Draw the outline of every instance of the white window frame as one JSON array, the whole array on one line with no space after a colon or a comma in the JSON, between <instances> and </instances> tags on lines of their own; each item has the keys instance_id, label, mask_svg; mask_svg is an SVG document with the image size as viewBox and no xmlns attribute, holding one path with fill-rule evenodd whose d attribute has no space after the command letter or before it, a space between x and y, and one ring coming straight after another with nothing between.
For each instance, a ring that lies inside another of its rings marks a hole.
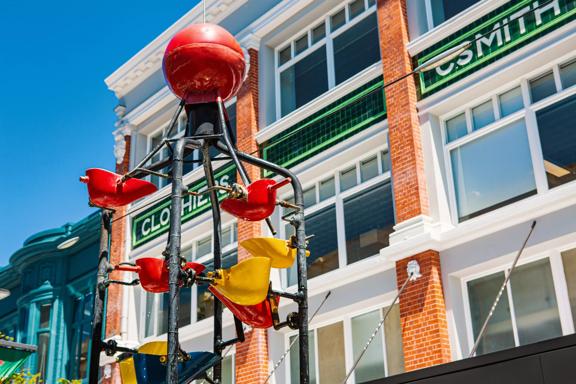
<instances>
[{"instance_id":1,"label":"white window frame","mask_svg":"<svg viewBox=\"0 0 576 384\"><path fill-rule=\"evenodd\" d=\"M140 342L148 342L156 339L165 334L158 334L159 305L162 295L154 294L153 297L151 324L153 331L153 335L145 336L146 322L146 302L147 292L140 287L141 292L140 299L140 313L135 313L138 316L140 327L137 331ZM192 261L203 264L209 262L213 259L213 251L196 259L197 246L198 242L205 239L208 236L205 232L192 238L181 246L182 250L189 248L192 249ZM190 324L185 325L181 328L192 326L207 321L211 320L211 317L201 320L197 320L197 285L195 284L190 288L185 289L191 289L191 319ZM222 249L222 254L232 251L238 248L237 222L233 220L222 224L222 229L231 228L232 242ZM210 231L211 245L211 249L213 249L214 239ZM136 258L147 257L146 255L140 255ZM236 228L236 235L235 233L234 228Z\"/></svg>"},{"instance_id":2,"label":"white window frame","mask_svg":"<svg viewBox=\"0 0 576 384\"><path fill-rule=\"evenodd\" d=\"M347 259L345 228L344 201L348 198L388 181L391 181L391 170L383 172L382 165L382 158L383 154L388 152L388 145L383 145L366 152L364 156L344 163L338 167L315 178L314 181L304 184L302 189L307 190L314 187L316 191L316 199L317 203L312 206L304 209L305 216L309 216L324 209L334 205L336 212L337 240L338 244L338 268L315 277L309 278L309 280L332 273L349 265ZM377 159L378 175L364 182L361 181L360 164L373 158L375 155ZM356 185L343 192L340 191L340 173L352 167L356 167ZM335 191L335 195L320 202L319 193L320 183L334 177ZM282 238L287 239L286 227L286 222L281 220L278 216L276 223L278 230L278 235ZM283 268L280 272L282 284L284 288L295 287L296 284L288 285L288 270ZM289 200L291 195L285 195L281 197L285 200ZM361 260L369 259L379 254L376 254ZM283 212L282 214L288 213L289 209Z\"/></svg>"},{"instance_id":3,"label":"white window frame","mask_svg":"<svg viewBox=\"0 0 576 384\"><path fill-rule=\"evenodd\" d=\"M571 334L575 332L574 323L574 318L575 314L572 313L561 253L569 250L576 249L576 242L572 242L561 246L553 248L545 252L526 256L519 260L517 267L529 264L544 259L548 259L551 269L552 276L562 332L563 336ZM466 326L466 336L469 349L473 346L475 341L474 336L468 286L468 282L497 273L503 272L505 275L510 268L510 261L506 260L500 262L497 266L477 272L468 274L460 279L461 289L463 297L464 315ZM512 299L511 284L507 284L506 294L509 300L511 320L514 338L515 347L520 346L514 304ZM469 351L462 351L466 356Z\"/></svg>"},{"instance_id":4,"label":"white window frame","mask_svg":"<svg viewBox=\"0 0 576 384\"><path fill-rule=\"evenodd\" d=\"M369 313L378 310L380 315L380 321L383 317L383 310L389 307L392 303L392 299L390 299L370 304L361 306L353 306L357 309L348 307L339 309L336 314L332 315L326 314L323 321L314 322L314 325L309 326L309 331L313 331L315 342L314 348L315 358L315 371L319 382L321 383L319 368L319 362L317 330L321 328L341 322L343 323L345 357L344 355L346 374L350 370L354 362L354 355L352 339L352 319ZM382 341L385 377L389 377L389 372L386 345L386 337L383 324L378 333ZM290 355L288 355L285 361L286 368L285 371L285 383L291 383L291 376ZM284 345L287 350L290 345L290 337L299 335L297 331L285 332ZM347 381L348 384L356 384L355 375L353 373ZM293 347L290 352L298 354L298 349Z\"/></svg>"},{"instance_id":5,"label":"white window frame","mask_svg":"<svg viewBox=\"0 0 576 384\"><path fill-rule=\"evenodd\" d=\"M371 0L364 0L364 11L351 19L349 13L349 4L354 1L345 1L322 16L316 19L304 28L305 33L300 32L292 37L288 40L278 45L274 50L275 101L276 117L276 121L304 107L304 105L297 108L282 117L281 104L281 92L280 75L283 71L317 50L325 45L326 49L328 87L327 92L336 87L335 78L333 40L340 35L374 13L377 8L376 4L370 5ZM345 11L345 24L339 27L336 31L332 32L330 25L330 20L332 16L340 12L343 8ZM312 30L324 22L325 30L325 36L318 41L312 44ZM297 55L295 55L295 42L305 34L308 36L308 47ZM279 66L279 53L290 45L291 59Z\"/></svg>"},{"instance_id":6,"label":"white window frame","mask_svg":"<svg viewBox=\"0 0 576 384\"><path fill-rule=\"evenodd\" d=\"M573 55L568 58L562 58L551 65L542 68L502 87L491 94L473 100L460 108L440 116L441 136L443 144L443 154L448 186L448 194L451 220L453 225L457 225L474 220L491 212L485 213L461 222L459 221L453 171L451 161L450 152L454 149L520 120L524 120L527 134L536 188L536 195L547 194L549 190L544 163L536 117L536 113L545 108L564 99L576 94L576 84L565 89L560 82L560 66L576 59ZM551 71L553 72L556 86L556 93L532 104L529 81ZM524 108L502 118L500 112L500 106L499 95L519 86L521 90ZM488 100L492 100L495 118L495 122L473 131L472 109ZM448 143L446 121L461 114L463 111L466 115L467 129L467 134ZM507 206L516 204L524 199L505 205ZM504 207L499 207L495 211Z\"/></svg>"}]
</instances>

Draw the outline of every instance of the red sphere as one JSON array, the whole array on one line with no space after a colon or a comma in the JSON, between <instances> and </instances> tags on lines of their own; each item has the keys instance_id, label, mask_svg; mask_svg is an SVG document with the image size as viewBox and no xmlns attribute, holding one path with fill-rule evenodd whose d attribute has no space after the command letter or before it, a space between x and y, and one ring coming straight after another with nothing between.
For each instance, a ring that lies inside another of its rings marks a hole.
<instances>
[{"instance_id":1,"label":"red sphere","mask_svg":"<svg viewBox=\"0 0 576 384\"><path fill-rule=\"evenodd\" d=\"M178 32L170 41L165 52L163 62L163 69L165 78L172 91L188 104L206 103L215 101L219 97L226 100L234 96L238 91L243 82L246 65L241 47L232 35L222 27L212 24L194 24Z\"/></svg>"}]
</instances>

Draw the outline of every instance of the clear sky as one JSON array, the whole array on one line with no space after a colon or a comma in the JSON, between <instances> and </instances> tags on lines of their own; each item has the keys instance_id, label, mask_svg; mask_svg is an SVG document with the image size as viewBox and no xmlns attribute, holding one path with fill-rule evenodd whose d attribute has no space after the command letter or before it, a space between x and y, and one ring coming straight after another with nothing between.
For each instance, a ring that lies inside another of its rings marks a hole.
<instances>
[{"instance_id":1,"label":"clear sky","mask_svg":"<svg viewBox=\"0 0 576 384\"><path fill-rule=\"evenodd\" d=\"M27 237L39 231L82 219L95 209L88 207L86 187L77 180L88 167L114 168L113 141L115 95L109 91L104 83L105 78L195 5L198 0L110 0L88 1L70 0L44 1L0 0L0 155L2 174L0 181L0 266L6 265L11 254L19 248Z\"/></svg>"}]
</instances>

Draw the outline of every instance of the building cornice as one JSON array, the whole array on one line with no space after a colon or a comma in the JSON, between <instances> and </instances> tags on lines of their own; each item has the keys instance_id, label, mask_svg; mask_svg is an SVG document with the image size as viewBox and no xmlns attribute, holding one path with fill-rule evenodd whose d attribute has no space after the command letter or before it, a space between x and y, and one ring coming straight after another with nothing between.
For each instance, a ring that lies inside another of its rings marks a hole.
<instances>
[{"instance_id":1,"label":"building cornice","mask_svg":"<svg viewBox=\"0 0 576 384\"><path fill-rule=\"evenodd\" d=\"M202 3L198 4L151 42L105 79L106 86L120 98L135 87L145 78L156 71L161 67L161 63L165 48L173 35L190 24L202 22L203 18L202 14L203 10ZM217 24L244 4L249 0L204 0L206 3L206 21Z\"/></svg>"}]
</instances>

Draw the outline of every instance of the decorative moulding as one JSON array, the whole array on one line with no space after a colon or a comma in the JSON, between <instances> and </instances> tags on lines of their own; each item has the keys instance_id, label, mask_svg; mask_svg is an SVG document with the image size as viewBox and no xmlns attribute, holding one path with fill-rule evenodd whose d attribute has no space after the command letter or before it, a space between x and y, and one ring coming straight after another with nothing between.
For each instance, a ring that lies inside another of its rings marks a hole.
<instances>
[{"instance_id":1,"label":"decorative moulding","mask_svg":"<svg viewBox=\"0 0 576 384\"><path fill-rule=\"evenodd\" d=\"M125 155L126 151L126 141L125 137L131 135L133 130L133 126L121 120L119 126L113 133L115 143L114 144L114 155L116 159L116 164L121 164L124 160Z\"/></svg>"}]
</instances>

